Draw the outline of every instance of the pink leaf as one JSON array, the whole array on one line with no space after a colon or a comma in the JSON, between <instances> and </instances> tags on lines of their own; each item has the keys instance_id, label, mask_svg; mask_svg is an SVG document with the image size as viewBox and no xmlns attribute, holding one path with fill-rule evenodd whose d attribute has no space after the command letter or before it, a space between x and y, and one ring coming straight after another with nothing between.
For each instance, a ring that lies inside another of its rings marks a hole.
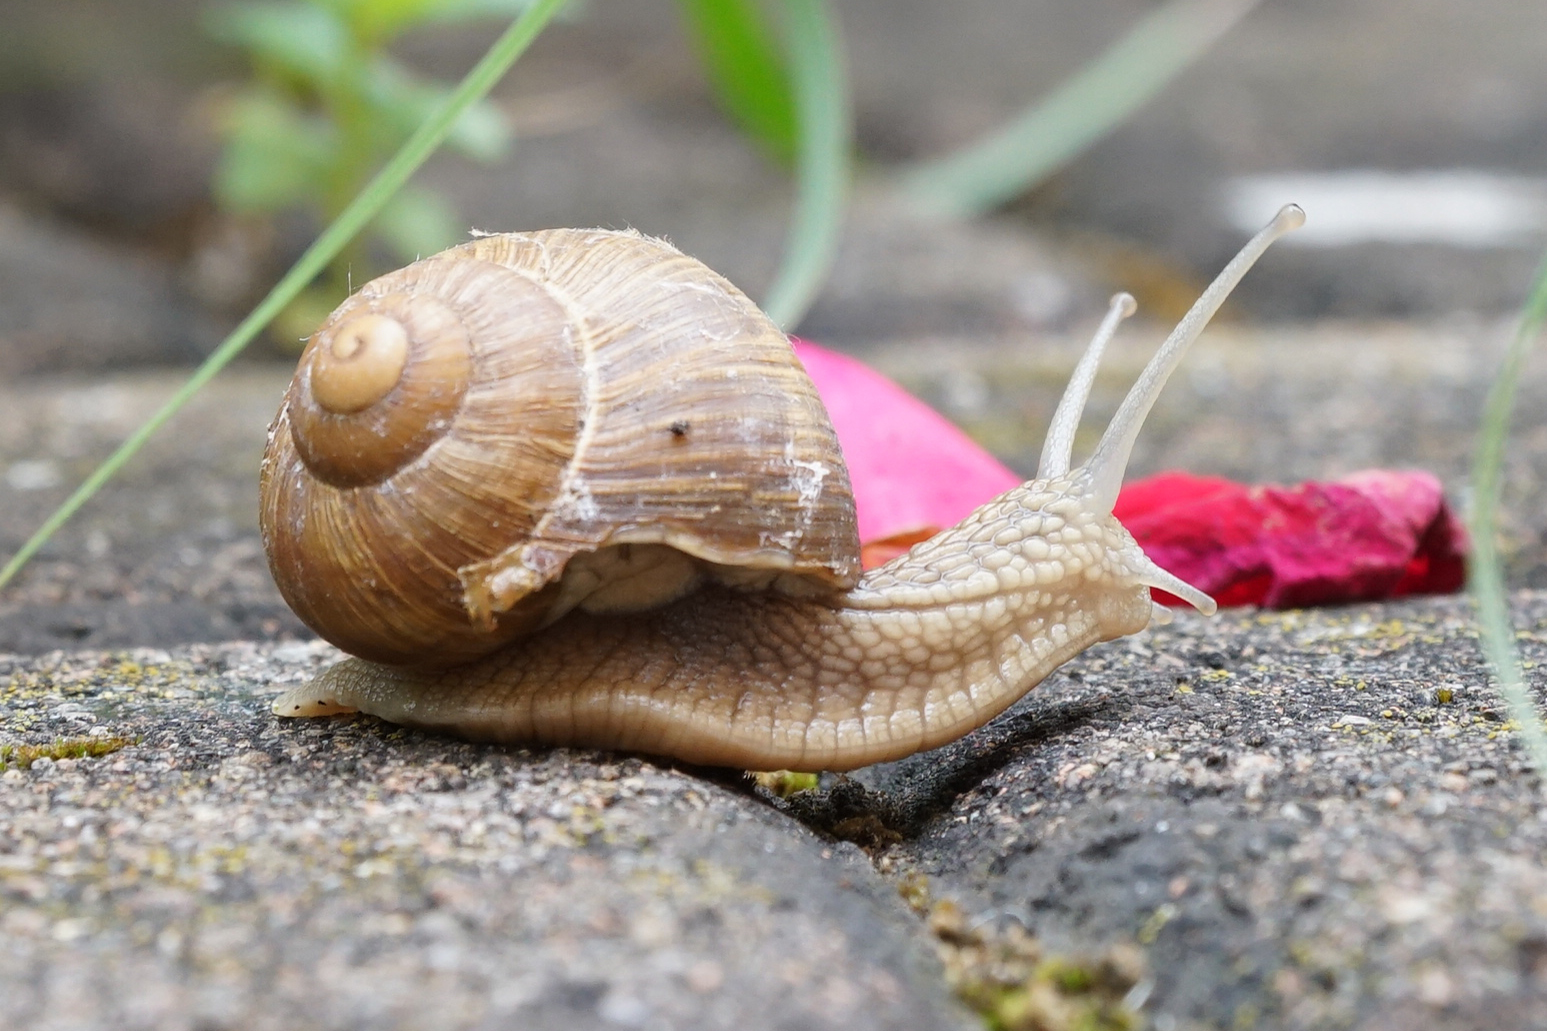
<instances>
[{"instance_id":1,"label":"pink leaf","mask_svg":"<svg viewBox=\"0 0 1547 1031\"><path fill-rule=\"evenodd\" d=\"M856 360L798 339L793 344L826 406L840 440L855 492L860 539L867 543L955 524L979 505L1019 483L1021 479L936 412L890 380Z\"/></svg>"}]
</instances>

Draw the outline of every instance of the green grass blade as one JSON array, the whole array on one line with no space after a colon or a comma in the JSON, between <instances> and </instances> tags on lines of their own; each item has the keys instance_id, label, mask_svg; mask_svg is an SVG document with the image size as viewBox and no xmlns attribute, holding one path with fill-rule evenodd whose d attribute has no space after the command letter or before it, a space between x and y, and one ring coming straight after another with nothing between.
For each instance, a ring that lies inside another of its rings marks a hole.
<instances>
[{"instance_id":1,"label":"green grass blade","mask_svg":"<svg viewBox=\"0 0 1547 1031\"><path fill-rule=\"evenodd\" d=\"M852 127L838 25L826 0L785 0L787 41L798 126L795 202L781 266L762 304L767 314L786 331L792 330L808 310L826 278L836 254L851 169Z\"/></svg>"},{"instance_id":2,"label":"green grass blade","mask_svg":"<svg viewBox=\"0 0 1547 1031\"><path fill-rule=\"evenodd\" d=\"M1497 528L1504 452L1520 372L1533 344L1547 322L1547 256L1544 257L1515 334L1485 406L1473 468L1473 498L1470 528L1473 546L1468 585L1476 606L1483 648L1519 732L1529 761L1541 777L1547 778L1547 737L1540 714L1527 689L1515 641L1497 543Z\"/></svg>"},{"instance_id":3,"label":"green grass blade","mask_svg":"<svg viewBox=\"0 0 1547 1031\"><path fill-rule=\"evenodd\" d=\"M512 23L451 94L443 108L424 123L329 227L318 237L285 276L156 413L128 437L42 525L0 571L0 588L10 581L28 560L143 446L145 442L274 319L378 213L447 136L462 113L487 94L567 0L539 0Z\"/></svg>"},{"instance_id":4,"label":"green grass blade","mask_svg":"<svg viewBox=\"0 0 1547 1031\"><path fill-rule=\"evenodd\" d=\"M990 136L948 156L911 167L900 174L899 183L904 193L920 210L963 217L982 214L1020 194L1052 173L1128 118L1199 57L1259 0L1172 0L1138 23L1128 34L1044 98Z\"/></svg>"},{"instance_id":5,"label":"green grass blade","mask_svg":"<svg viewBox=\"0 0 1547 1031\"><path fill-rule=\"evenodd\" d=\"M745 133L763 145L778 160L789 163L796 153L798 139L796 106L788 70L776 38L755 0L679 0L679 7L695 41L706 76L723 109Z\"/></svg>"}]
</instances>

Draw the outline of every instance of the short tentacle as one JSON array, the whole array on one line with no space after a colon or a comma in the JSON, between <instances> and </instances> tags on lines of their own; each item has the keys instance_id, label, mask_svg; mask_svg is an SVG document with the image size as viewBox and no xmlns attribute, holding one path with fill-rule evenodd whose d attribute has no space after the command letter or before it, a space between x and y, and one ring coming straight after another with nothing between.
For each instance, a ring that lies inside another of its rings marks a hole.
<instances>
[{"instance_id":1,"label":"short tentacle","mask_svg":"<svg viewBox=\"0 0 1547 1031\"><path fill-rule=\"evenodd\" d=\"M1135 579L1140 584L1167 592L1187 602L1204 615L1213 615L1217 610L1217 604L1208 594L1159 566L1140 552L1142 563L1141 568L1135 570Z\"/></svg>"}]
</instances>

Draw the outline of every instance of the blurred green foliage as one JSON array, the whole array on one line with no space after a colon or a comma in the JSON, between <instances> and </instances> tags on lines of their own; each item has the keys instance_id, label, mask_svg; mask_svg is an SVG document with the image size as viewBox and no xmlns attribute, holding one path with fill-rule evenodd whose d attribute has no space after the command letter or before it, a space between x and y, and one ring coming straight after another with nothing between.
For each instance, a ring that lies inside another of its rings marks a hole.
<instances>
[{"instance_id":1,"label":"blurred green foliage","mask_svg":"<svg viewBox=\"0 0 1547 1031\"><path fill-rule=\"evenodd\" d=\"M738 127L780 162L788 164L795 160L798 137L798 115L787 64L766 13L756 0L678 0L682 15L701 57L705 74L722 108Z\"/></svg>"},{"instance_id":2,"label":"blurred green foliage","mask_svg":"<svg viewBox=\"0 0 1547 1031\"><path fill-rule=\"evenodd\" d=\"M295 209L310 211L324 223L336 218L374 172L447 97L450 87L418 75L392 56L389 47L409 30L491 17L511 18L529 6L532 0L238 0L209 8L204 21L211 36L246 52L254 74L225 105L221 118L224 147L212 186L216 202L227 212L268 216ZM778 163L793 164L799 147L798 115L783 48L768 12L758 0L679 0L684 22L694 42L713 93L731 120ZM427 188L409 186L398 192L369 225L367 238L354 242L331 264L324 282L307 290L290 305L276 330L283 339L306 334L356 282L377 272L367 257L373 241L394 260L405 262L454 244L464 230L448 200ZM461 116L446 143L456 151L482 162L505 155L512 140L509 125L498 108L483 100Z\"/></svg>"},{"instance_id":3,"label":"blurred green foliage","mask_svg":"<svg viewBox=\"0 0 1547 1031\"><path fill-rule=\"evenodd\" d=\"M214 37L245 51L254 74L224 106L222 121L224 148L213 185L215 200L227 212L268 216L300 208L324 222L332 221L359 192L373 172L447 97L449 87L416 74L391 55L390 46L410 30L486 17L510 17L530 6L531 0L229 0L207 11L206 27ZM681 14L715 98L730 119L775 162L794 167L802 156L802 119L792 78L790 48L803 45L798 30L803 0L787 0L779 7L761 0L679 0ZM372 221L365 238L352 242L330 265L326 276L295 299L277 321L276 336L289 341L306 335L351 288L379 271L369 259L373 243L395 262L406 262L456 243L464 229L447 199L428 189L409 186L398 192ZM504 156L512 140L509 125L498 108L482 100L460 117L446 143L458 152L483 162ZM798 25L788 43L778 31L790 20ZM847 175L846 162L828 161L838 174ZM823 92L842 96L841 82ZM825 146L849 146L847 137Z\"/></svg>"},{"instance_id":4,"label":"blurred green foliage","mask_svg":"<svg viewBox=\"0 0 1547 1031\"><path fill-rule=\"evenodd\" d=\"M1505 455L1518 385L1525 364L1547 325L1547 253L1544 253L1531 289L1520 314L1515 333L1485 405L1474 456L1469 526L1474 551L1468 563L1469 589L1476 606L1483 652L1492 668L1495 682L1506 702L1528 760L1543 786L1547 786L1547 716L1538 705L1525 675L1509 605L1498 538Z\"/></svg>"},{"instance_id":5,"label":"blurred green foliage","mask_svg":"<svg viewBox=\"0 0 1547 1031\"><path fill-rule=\"evenodd\" d=\"M229 212L266 215L297 208L311 211L325 224L338 216L376 170L447 99L452 87L418 75L391 56L387 47L412 28L492 17L511 18L530 5L529 0L245 0L210 8L205 19L210 34L247 52L255 74L226 104L222 119L224 149L212 184L217 203ZM334 262L324 283L296 299L280 331L289 337L308 331L346 292L351 274L363 280L372 270L365 256L372 240L402 262L444 248L460 238L463 229L447 200L430 190L409 186L396 193L371 223L368 238L355 243ZM511 135L502 113L485 100L469 109L456 123L447 141L455 150L484 162L505 154Z\"/></svg>"}]
</instances>

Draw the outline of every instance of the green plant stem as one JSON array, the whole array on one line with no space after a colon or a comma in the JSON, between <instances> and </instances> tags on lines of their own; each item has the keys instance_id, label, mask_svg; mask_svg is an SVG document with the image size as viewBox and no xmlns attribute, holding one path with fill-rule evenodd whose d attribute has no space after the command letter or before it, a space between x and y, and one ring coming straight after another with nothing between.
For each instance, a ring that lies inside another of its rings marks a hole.
<instances>
[{"instance_id":1,"label":"green plant stem","mask_svg":"<svg viewBox=\"0 0 1547 1031\"><path fill-rule=\"evenodd\" d=\"M34 554L198 391L244 349L325 267L367 225L444 140L461 114L487 94L567 0L538 0L514 21L464 78L441 109L421 126L333 223L328 226L273 289L155 414L131 434L42 525L0 571L0 588L7 584Z\"/></svg>"},{"instance_id":2,"label":"green plant stem","mask_svg":"<svg viewBox=\"0 0 1547 1031\"><path fill-rule=\"evenodd\" d=\"M373 146L372 113L360 91L368 58L367 43L354 35L353 28L344 65L338 69L333 82L322 92L330 119L340 136L339 159L332 169L325 191L323 217L331 221L340 217L362 192L361 187L377 157ZM329 264L326 290L341 300L348 295L354 273L366 271L364 235L356 232Z\"/></svg>"},{"instance_id":3,"label":"green plant stem","mask_svg":"<svg viewBox=\"0 0 1547 1031\"><path fill-rule=\"evenodd\" d=\"M797 119L796 199L780 268L762 306L775 323L788 332L804 317L826 278L836 255L850 174L852 130L838 27L826 0L785 0L787 43Z\"/></svg>"},{"instance_id":4,"label":"green plant stem","mask_svg":"<svg viewBox=\"0 0 1547 1031\"><path fill-rule=\"evenodd\" d=\"M1139 22L1129 33L1047 96L990 136L948 156L917 165L899 174L902 193L923 211L965 217L985 213L1030 188L1116 127L1152 98L1257 4L1258 0L1172 0Z\"/></svg>"},{"instance_id":5,"label":"green plant stem","mask_svg":"<svg viewBox=\"0 0 1547 1031\"><path fill-rule=\"evenodd\" d=\"M1531 346L1547 321L1547 256L1545 254L1516 331L1486 402L1473 467L1473 499L1470 523L1473 551L1469 572L1469 587L1476 606L1483 649L1521 737L1528 760L1541 777L1547 777L1547 737L1539 711L1525 683L1510 616L1497 539L1504 452L1520 373Z\"/></svg>"}]
</instances>

